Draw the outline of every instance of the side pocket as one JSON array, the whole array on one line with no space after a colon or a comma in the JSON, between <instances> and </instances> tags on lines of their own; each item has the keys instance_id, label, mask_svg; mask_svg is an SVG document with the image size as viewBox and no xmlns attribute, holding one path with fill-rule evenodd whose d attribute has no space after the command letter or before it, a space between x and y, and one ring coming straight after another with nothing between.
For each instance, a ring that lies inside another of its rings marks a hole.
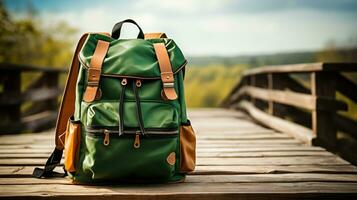
<instances>
[{"instance_id":1,"label":"side pocket","mask_svg":"<svg viewBox=\"0 0 357 200\"><path fill-rule=\"evenodd\" d=\"M76 162L78 157L78 153L80 142L80 130L81 124L80 126L80 121L74 121L72 116L68 121L67 126L65 139L65 143L64 156L65 156L64 163L65 169L69 172L75 172L76 170Z\"/></svg>"},{"instance_id":2,"label":"side pocket","mask_svg":"<svg viewBox=\"0 0 357 200\"><path fill-rule=\"evenodd\" d=\"M189 120L187 124L182 124L180 128L180 151L181 159L180 157L181 162L180 167L180 172L184 172L183 173L192 171L195 169L196 159L196 137L193 129Z\"/></svg>"}]
</instances>

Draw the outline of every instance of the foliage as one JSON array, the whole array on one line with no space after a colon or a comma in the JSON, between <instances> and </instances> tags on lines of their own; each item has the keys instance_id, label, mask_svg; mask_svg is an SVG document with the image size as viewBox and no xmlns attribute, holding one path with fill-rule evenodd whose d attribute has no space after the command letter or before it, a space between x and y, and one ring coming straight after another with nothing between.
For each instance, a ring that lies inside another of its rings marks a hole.
<instances>
[{"instance_id":1,"label":"foliage","mask_svg":"<svg viewBox=\"0 0 357 200\"><path fill-rule=\"evenodd\" d=\"M273 65L297 63L312 62L344 62L357 61L357 49L342 49L330 46L324 50L317 52L296 52L265 55L236 56L226 57L214 56L188 57L189 62L193 65L187 67L186 78L186 99L188 107L206 107L219 106L222 101L239 80L242 71L250 67L256 67L264 65ZM75 40L76 29L75 29L64 22L54 23L50 26L44 26L42 22L36 18L36 13L33 9L29 9L27 16L21 18L12 16L5 8L0 0L0 62L23 64L52 67L68 67L71 61ZM23 85L27 85L30 81L34 79L33 74L23 78ZM349 101L349 107L355 114L356 105ZM352 80L357 80L357 74L349 77ZM61 83L64 83L64 79L61 79ZM343 98L339 94L337 98Z\"/></svg>"},{"instance_id":2,"label":"foliage","mask_svg":"<svg viewBox=\"0 0 357 200\"><path fill-rule=\"evenodd\" d=\"M343 49L329 48L322 51L316 53L316 61L319 62L357 62L357 48L347 49Z\"/></svg>"},{"instance_id":3,"label":"foliage","mask_svg":"<svg viewBox=\"0 0 357 200\"><path fill-rule=\"evenodd\" d=\"M315 56L316 52L291 52L289 53L283 53L256 55L251 55L229 56L203 56L189 57L190 63L195 66L202 67L209 65L219 65L230 66L235 65L240 63L248 65L252 67L257 67L265 65L276 65L287 64L302 63L315 62Z\"/></svg>"},{"instance_id":4,"label":"foliage","mask_svg":"<svg viewBox=\"0 0 357 200\"><path fill-rule=\"evenodd\" d=\"M215 107L219 106L222 101L228 94L238 81L243 70L248 67L245 65L239 65L228 67L216 65L214 66L209 66L202 68L201 67L189 66L187 69L185 80L185 94L188 107Z\"/></svg>"},{"instance_id":5,"label":"foliage","mask_svg":"<svg viewBox=\"0 0 357 200\"><path fill-rule=\"evenodd\" d=\"M324 50L317 53L316 54L316 61L321 62L357 62L357 48L347 49L341 49L337 48L334 44L329 44ZM347 103L348 107L348 111L340 111L341 114L351 117L353 119L357 120L357 104L351 100L340 93L337 93L336 96L337 99ZM344 76L353 82L357 84L357 73L345 73Z\"/></svg>"},{"instance_id":6,"label":"foliage","mask_svg":"<svg viewBox=\"0 0 357 200\"><path fill-rule=\"evenodd\" d=\"M39 19L38 21L30 12L27 17L19 18L15 18L7 12L7 11L0 0L0 62L23 64L54 67L64 67L69 65L72 56L73 38L72 38L76 30L69 26L63 22L57 23L50 27L44 27Z\"/></svg>"},{"instance_id":7,"label":"foliage","mask_svg":"<svg viewBox=\"0 0 357 200\"><path fill-rule=\"evenodd\" d=\"M29 8L28 13L21 17L14 15L8 12L0 0L0 63L24 64L28 65L64 68L68 68L72 57L74 42L74 37L76 30L64 22L52 23L51 26L44 26L42 22L36 18L36 13L33 8ZM37 73L24 73L22 76L22 90L23 90L40 75ZM65 77L61 75L60 82L64 85Z\"/></svg>"}]
</instances>

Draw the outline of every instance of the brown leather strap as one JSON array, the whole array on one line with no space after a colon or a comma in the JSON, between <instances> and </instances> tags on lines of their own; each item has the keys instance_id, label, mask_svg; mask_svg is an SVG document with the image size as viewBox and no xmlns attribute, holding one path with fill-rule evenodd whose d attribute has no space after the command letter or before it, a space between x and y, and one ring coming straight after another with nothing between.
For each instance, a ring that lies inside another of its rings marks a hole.
<instances>
[{"instance_id":1,"label":"brown leather strap","mask_svg":"<svg viewBox=\"0 0 357 200\"><path fill-rule=\"evenodd\" d=\"M55 144L57 149L62 150L64 149L64 133L66 129L68 119L72 116L74 112L75 98L75 90L77 78L78 77L79 65L78 55L88 35L88 33L84 34L84 36L83 34L78 43L73 57L71 66L68 74L66 83L61 103L59 110L56 126L55 133Z\"/></svg>"},{"instance_id":2,"label":"brown leather strap","mask_svg":"<svg viewBox=\"0 0 357 200\"><path fill-rule=\"evenodd\" d=\"M65 87L62 98L61 104L59 110L58 115L55 132L55 141L56 149L60 150L64 150L65 137L65 133L68 119L74 114L75 106L76 83L77 81L80 63L78 57L80 51L89 34L88 33L83 34L78 43L73 57L71 66L69 70ZM109 36L111 35L108 33L99 33Z\"/></svg>"},{"instance_id":3,"label":"brown leather strap","mask_svg":"<svg viewBox=\"0 0 357 200\"><path fill-rule=\"evenodd\" d=\"M166 48L164 44L165 43L157 43L153 44L155 50L159 65L161 73L161 78L163 85L163 90L162 94L165 100L174 100L178 97L177 96L174 86L174 76L169 56Z\"/></svg>"},{"instance_id":4,"label":"brown leather strap","mask_svg":"<svg viewBox=\"0 0 357 200\"><path fill-rule=\"evenodd\" d=\"M156 32L158 33L145 33L144 36L145 39L150 39L163 38L167 38L166 34L161 32Z\"/></svg>"},{"instance_id":5,"label":"brown leather strap","mask_svg":"<svg viewBox=\"0 0 357 200\"><path fill-rule=\"evenodd\" d=\"M88 70L88 75L87 86L84 94L83 99L86 102L90 102L94 101L98 90L101 72L102 65L105 57L109 48L109 42L101 40L98 40L98 42L94 53L91 60L89 69Z\"/></svg>"}]
</instances>

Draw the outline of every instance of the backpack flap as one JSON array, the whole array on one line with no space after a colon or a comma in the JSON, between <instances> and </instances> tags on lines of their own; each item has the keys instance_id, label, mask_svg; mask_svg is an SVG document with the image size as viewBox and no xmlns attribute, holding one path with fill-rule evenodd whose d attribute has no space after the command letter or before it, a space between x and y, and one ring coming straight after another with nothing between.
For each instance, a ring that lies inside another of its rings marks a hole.
<instances>
[{"instance_id":1,"label":"backpack flap","mask_svg":"<svg viewBox=\"0 0 357 200\"><path fill-rule=\"evenodd\" d=\"M163 43L167 50L171 65L174 74L181 70L186 65L186 60L181 51L172 39L163 38L143 40L144 39L121 39L117 40L107 36L99 34L90 34L87 39L79 55L80 62L88 69L90 66L91 60L95 51L98 41L101 40L109 42L110 44L108 51L103 61L101 75L108 76L141 79L161 79L161 73L158 61L154 47L154 43Z\"/></svg>"}]
</instances>

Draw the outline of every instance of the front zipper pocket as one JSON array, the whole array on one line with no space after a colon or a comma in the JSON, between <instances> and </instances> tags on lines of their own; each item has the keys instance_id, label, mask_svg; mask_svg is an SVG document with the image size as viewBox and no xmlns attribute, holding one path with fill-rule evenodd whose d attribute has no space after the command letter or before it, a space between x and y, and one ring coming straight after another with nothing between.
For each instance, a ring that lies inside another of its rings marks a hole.
<instances>
[{"instance_id":1,"label":"front zipper pocket","mask_svg":"<svg viewBox=\"0 0 357 200\"><path fill-rule=\"evenodd\" d=\"M140 146L140 138L144 137L141 133L140 130L135 130L131 129L125 130L124 131L123 135L120 135L117 127L106 127L102 128L98 127L87 127L86 132L87 135L91 137L103 137L103 145L108 146L110 142L110 138L127 137L134 137L134 148L139 148ZM159 137L175 137L179 134L179 130L175 129L152 128L150 129L146 129L146 133L145 137L152 138Z\"/></svg>"},{"instance_id":2,"label":"front zipper pocket","mask_svg":"<svg viewBox=\"0 0 357 200\"><path fill-rule=\"evenodd\" d=\"M91 127L87 127L86 130L86 134L92 137L99 137L103 134L102 133L106 132L110 134L115 137L120 137L119 134L118 127L105 127L97 126L93 126ZM162 128L148 128L146 132L148 135L148 137L155 137L160 136L158 137L165 136L163 137L173 136L177 136L179 132L179 130L174 128L174 129L166 128L168 129ZM124 132L124 136L134 135L139 132L140 132L140 130L130 129L125 129Z\"/></svg>"},{"instance_id":3,"label":"front zipper pocket","mask_svg":"<svg viewBox=\"0 0 357 200\"><path fill-rule=\"evenodd\" d=\"M111 101L107 100L107 101L88 103L82 102L82 120L85 126L107 126L111 127L118 126L120 121L119 112L119 101ZM141 108L143 115L143 121L145 129L148 128L179 128L178 110L171 104L152 101L141 101ZM134 101L126 100L124 104L124 111L123 120L125 129L130 128L138 128L138 122L135 114L136 112L136 105Z\"/></svg>"},{"instance_id":4,"label":"front zipper pocket","mask_svg":"<svg viewBox=\"0 0 357 200\"><path fill-rule=\"evenodd\" d=\"M170 180L176 180L181 177L177 174L179 167L180 152L179 143L179 106L172 102L171 103L155 100L150 100L140 101L139 95L140 81L122 79L121 97L117 100L109 100L95 101L90 103L82 102L81 117L83 125L83 137L81 151L81 160L80 173L74 179L79 182L133 181L139 181L146 180L164 182ZM130 99L134 95L134 100Z\"/></svg>"},{"instance_id":5,"label":"front zipper pocket","mask_svg":"<svg viewBox=\"0 0 357 200\"><path fill-rule=\"evenodd\" d=\"M179 155L178 148L179 129L146 129L146 135L141 135L139 130L133 129L128 129L124 130L124 134L119 136L118 127L87 127L84 131L86 135L85 137L86 149L82 165L82 170L90 179L99 181L104 180L166 180L175 175L175 165L178 163L175 156Z\"/></svg>"}]
</instances>

